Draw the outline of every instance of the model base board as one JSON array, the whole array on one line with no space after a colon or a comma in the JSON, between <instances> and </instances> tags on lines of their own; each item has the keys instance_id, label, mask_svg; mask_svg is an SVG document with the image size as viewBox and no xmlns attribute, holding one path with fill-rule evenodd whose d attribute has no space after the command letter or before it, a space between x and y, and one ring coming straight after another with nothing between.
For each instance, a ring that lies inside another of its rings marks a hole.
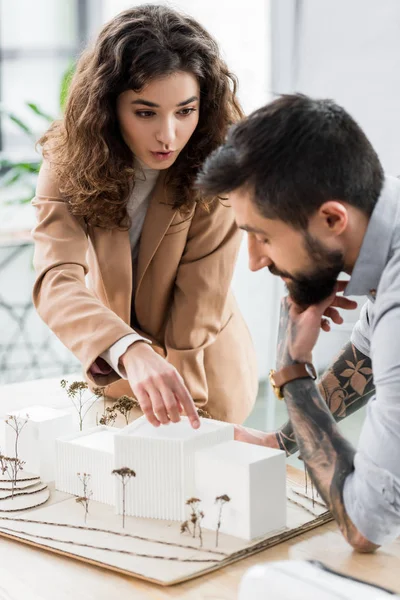
<instances>
[{"instance_id":1,"label":"model base board","mask_svg":"<svg viewBox=\"0 0 400 600\"><path fill-rule=\"evenodd\" d=\"M122 528L121 516L115 514L113 507L91 501L86 523L84 521L84 511L74 496L52 490L50 500L42 507L13 514L0 513L0 535L38 547L164 586L168 586L201 576L287 540L331 520L331 516L317 496L312 502L310 484L306 492L303 472L287 466L287 517L288 527L284 530L249 542L219 533L218 549L215 545L215 531L203 530L203 547L199 548L199 539L190 537L188 533L180 534L180 523L161 520L126 517L125 528Z\"/></svg>"}]
</instances>

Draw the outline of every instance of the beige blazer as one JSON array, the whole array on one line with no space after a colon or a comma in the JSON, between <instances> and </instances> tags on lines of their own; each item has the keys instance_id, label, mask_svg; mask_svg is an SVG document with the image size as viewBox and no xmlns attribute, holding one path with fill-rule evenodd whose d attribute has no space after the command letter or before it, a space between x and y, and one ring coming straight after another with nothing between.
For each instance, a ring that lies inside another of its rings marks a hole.
<instances>
[{"instance_id":1,"label":"beige blazer","mask_svg":"<svg viewBox=\"0 0 400 600\"><path fill-rule=\"evenodd\" d=\"M241 238L234 221L232 209L219 203L213 204L209 213L197 205L186 215L172 208L163 172L159 178L150 202L141 237L134 299L135 310L141 333L154 342L154 349L167 359L180 372L197 406L204 408L216 419L241 423L248 415L254 403L258 386L255 354L249 333L230 290L230 286ZM40 316L81 362L90 385L109 386L107 394L114 398L124 394L133 395L128 383L113 372L106 376L93 376L88 370L98 356L120 338L133 331L130 325L132 290L132 272L131 251L128 231L105 229L86 224L85 220L71 215L47 166L43 166L39 176L36 196L33 201L37 216L37 224L33 231L35 246L34 264L37 276L33 292L33 301Z\"/></svg>"}]
</instances>

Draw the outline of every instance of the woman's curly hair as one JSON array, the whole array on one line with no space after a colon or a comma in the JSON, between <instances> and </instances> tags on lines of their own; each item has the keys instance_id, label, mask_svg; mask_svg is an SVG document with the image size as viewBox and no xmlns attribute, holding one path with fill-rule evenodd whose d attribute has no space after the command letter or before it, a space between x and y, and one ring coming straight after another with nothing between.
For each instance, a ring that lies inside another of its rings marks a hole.
<instances>
[{"instance_id":1,"label":"woman's curly hair","mask_svg":"<svg viewBox=\"0 0 400 600\"><path fill-rule=\"evenodd\" d=\"M143 5L123 12L105 25L92 49L87 49L80 58L71 85L63 119L55 122L38 142L43 148L44 158L49 160L58 180L61 193L74 215L82 217L90 224L107 228L130 227L126 207L135 173L131 151L123 140L119 127L116 110L116 98L126 90L140 91L152 79L179 71L192 73L199 80L200 96L199 122L195 131L173 165L168 169L167 182L175 208L189 207L201 199L193 186L194 179L207 156L224 141L229 126L243 116L236 94L237 82L220 56L218 44L193 18L183 15L165 6Z\"/></svg>"}]
</instances>

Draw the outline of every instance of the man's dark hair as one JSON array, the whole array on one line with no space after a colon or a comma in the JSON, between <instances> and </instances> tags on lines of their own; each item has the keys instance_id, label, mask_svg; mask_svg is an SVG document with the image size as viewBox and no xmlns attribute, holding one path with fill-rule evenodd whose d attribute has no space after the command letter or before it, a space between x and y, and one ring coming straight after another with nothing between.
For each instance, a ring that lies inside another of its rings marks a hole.
<instances>
[{"instance_id":1,"label":"man's dark hair","mask_svg":"<svg viewBox=\"0 0 400 600\"><path fill-rule=\"evenodd\" d=\"M256 111L230 130L226 143L210 155L197 179L197 186L208 196L222 195L245 185L253 191L255 204L266 218L277 218L297 228L306 228L310 216L326 201L333 199L344 201L360 209L368 215L372 213L383 185L383 170L377 155L365 134L351 116L341 107L329 99L316 100L300 94L285 95Z\"/></svg>"}]
</instances>

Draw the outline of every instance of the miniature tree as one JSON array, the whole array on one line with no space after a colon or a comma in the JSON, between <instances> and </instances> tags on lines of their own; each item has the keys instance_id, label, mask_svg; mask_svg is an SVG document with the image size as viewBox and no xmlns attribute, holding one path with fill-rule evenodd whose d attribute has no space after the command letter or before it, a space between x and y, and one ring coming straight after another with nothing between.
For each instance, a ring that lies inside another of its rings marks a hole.
<instances>
[{"instance_id":1,"label":"miniature tree","mask_svg":"<svg viewBox=\"0 0 400 600\"><path fill-rule=\"evenodd\" d=\"M211 419L213 418L209 412L204 409L200 408L197 408L197 412L198 416L202 418Z\"/></svg>"},{"instance_id":2,"label":"miniature tree","mask_svg":"<svg viewBox=\"0 0 400 600\"><path fill-rule=\"evenodd\" d=\"M131 410L135 407L139 407L140 406L138 402L132 398L126 395L122 395L117 401L114 405L113 408L118 411L124 416L126 424L127 426L129 423L129 418Z\"/></svg>"},{"instance_id":3,"label":"miniature tree","mask_svg":"<svg viewBox=\"0 0 400 600\"><path fill-rule=\"evenodd\" d=\"M7 474L11 482L11 487L12 497L13 499L17 480L17 476L19 471L23 470L23 466L26 462L19 459L20 458L8 457L0 454L0 468L2 475Z\"/></svg>"},{"instance_id":4,"label":"miniature tree","mask_svg":"<svg viewBox=\"0 0 400 600\"><path fill-rule=\"evenodd\" d=\"M192 524L193 529L192 533L192 537L195 538L196 532L196 528L198 521L198 507L201 500L197 498L193 497L194 498L191 498L186 501L186 505L190 507L191 511L190 516L190 521Z\"/></svg>"},{"instance_id":5,"label":"miniature tree","mask_svg":"<svg viewBox=\"0 0 400 600\"><path fill-rule=\"evenodd\" d=\"M219 535L219 531L221 526L222 510L224 505L228 502L230 502L230 497L225 494L217 497L216 496L215 503L219 504L218 523L217 522L216 535L216 547L218 547Z\"/></svg>"},{"instance_id":6,"label":"miniature tree","mask_svg":"<svg viewBox=\"0 0 400 600\"><path fill-rule=\"evenodd\" d=\"M89 503L93 494L92 490L89 489L89 484L91 479L91 475L86 473L80 474L82 473L76 473L81 482L83 487L83 495L76 498L76 502L82 504L85 510L84 517L84 521L86 524L87 517L89 510Z\"/></svg>"},{"instance_id":7,"label":"miniature tree","mask_svg":"<svg viewBox=\"0 0 400 600\"><path fill-rule=\"evenodd\" d=\"M69 386L67 380L61 380L60 384L62 388L66 390L68 396L72 402L73 405L78 414L80 431L82 431L84 418L85 418L88 412L93 405L104 393L98 391L102 388L96 388L96 391L92 395L88 397L88 383L81 381L72 382Z\"/></svg>"},{"instance_id":8,"label":"miniature tree","mask_svg":"<svg viewBox=\"0 0 400 600\"><path fill-rule=\"evenodd\" d=\"M93 388L93 393L96 397L99 400L103 399L103 411L107 410L106 409L106 394L108 387L108 386L104 387L99 387Z\"/></svg>"},{"instance_id":9,"label":"miniature tree","mask_svg":"<svg viewBox=\"0 0 400 600\"><path fill-rule=\"evenodd\" d=\"M23 469L25 462L20 459L18 455L18 446L20 434L28 421L29 415L27 414L25 420L15 415L10 415L6 418L5 423L14 430L15 434L14 457L2 457L1 469L3 473L7 473L11 480L12 486L12 497L14 497L14 492L19 472Z\"/></svg>"},{"instance_id":10,"label":"miniature tree","mask_svg":"<svg viewBox=\"0 0 400 600\"><path fill-rule=\"evenodd\" d=\"M115 405L111 407L107 407L104 412L99 421L99 424L102 425L112 426L114 423L117 417L117 413L115 409Z\"/></svg>"},{"instance_id":11,"label":"miniature tree","mask_svg":"<svg viewBox=\"0 0 400 600\"><path fill-rule=\"evenodd\" d=\"M125 514L126 486L128 482L132 477L136 477L136 473L128 467L124 467L117 469L113 469L112 474L117 476L120 480L122 484L122 523L123 529L125 526Z\"/></svg>"},{"instance_id":12,"label":"miniature tree","mask_svg":"<svg viewBox=\"0 0 400 600\"><path fill-rule=\"evenodd\" d=\"M203 545L203 541L201 524L203 519L205 515L203 511L199 511L198 516L198 527L199 535L200 547L204 546Z\"/></svg>"},{"instance_id":13,"label":"miniature tree","mask_svg":"<svg viewBox=\"0 0 400 600\"><path fill-rule=\"evenodd\" d=\"M186 500L186 505L190 507L191 511L190 515L190 519L185 521L181 525L181 534L188 532L194 539L196 536L196 529L198 530L198 534L200 543L200 547L202 547L203 543L201 524L202 520L204 517L204 512L200 510L199 506L201 501L200 499L194 497ZM192 524L192 532L190 527L189 522Z\"/></svg>"}]
</instances>

